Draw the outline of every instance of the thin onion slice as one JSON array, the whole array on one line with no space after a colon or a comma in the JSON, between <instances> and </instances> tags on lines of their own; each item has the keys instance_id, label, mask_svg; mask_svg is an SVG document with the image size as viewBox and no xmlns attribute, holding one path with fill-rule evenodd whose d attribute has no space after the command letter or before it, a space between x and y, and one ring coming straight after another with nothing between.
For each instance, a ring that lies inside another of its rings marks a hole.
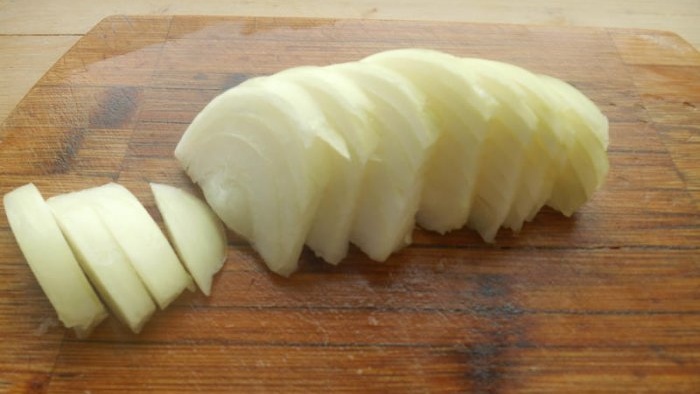
<instances>
[{"instance_id":1,"label":"thin onion slice","mask_svg":"<svg viewBox=\"0 0 700 394\"><path fill-rule=\"evenodd\" d=\"M179 256L200 289L207 296L211 294L212 277L220 270L226 260L227 244L225 231L221 222L211 209L200 199L178 188L164 184L150 183L151 189L171 240Z\"/></svg>"},{"instance_id":2,"label":"thin onion slice","mask_svg":"<svg viewBox=\"0 0 700 394\"><path fill-rule=\"evenodd\" d=\"M13 233L33 273L64 326L74 329L77 336L82 338L88 335L94 327L107 317L107 312L87 280L59 228L48 206L35 185L31 183L20 187L6 194L3 200L6 214Z\"/></svg>"},{"instance_id":3,"label":"thin onion slice","mask_svg":"<svg viewBox=\"0 0 700 394\"><path fill-rule=\"evenodd\" d=\"M122 322L128 325L133 332L138 333L155 310L155 305L126 256L96 211L86 202L84 192L75 192L52 197L47 202L76 255L84 271L105 301Z\"/></svg>"},{"instance_id":4,"label":"thin onion slice","mask_svg":"<svg viewBox=\"0 0 700 394\"><path fill-rule=\"evenodd\" d=\"M194 283L180 262L176 254L157 224L136 197L129 190L118 184L110 183L102 186L83 190L77 193L84 195L84 201L96 210L107 227L118 243L149 292L160 308L164 309L187 288L194 290Z\"/></svg>"}]
</instances>

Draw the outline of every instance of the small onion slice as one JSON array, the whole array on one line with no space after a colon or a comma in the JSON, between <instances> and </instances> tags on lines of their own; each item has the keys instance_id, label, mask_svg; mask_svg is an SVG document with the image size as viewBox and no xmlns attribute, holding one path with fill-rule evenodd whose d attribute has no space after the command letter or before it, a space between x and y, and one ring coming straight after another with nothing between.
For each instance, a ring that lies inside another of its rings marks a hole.
<instances>
[{"instance_id":1,"label":"small onion slice","mask_svg":"<svg viewBox=\"0 0 700 394\"><path fill-rule=\"evenodd\" d=\"M150 184L158 208L165 223L168 234L179 256L200 289L207 296L211 294L212 277L221 269L226 259L227 245L226 235L222 223L209 206L200 199L185 191L176 187L155 183Z\"/></svg>"},{"instance_id":2,"label":"small onion slice","mask_svg":"<svg viewBox=\"0 0 700 394\"><path fill-rule=\"evenodd\" d=\"M31 183L20 187L6 194L3 199L6 214L13 233L33 273L64 326L74 329L79 338L85 337L103 320L107 317L107 312L89 283L62 234L48 206L36 186Z\"/></svg>"}]
</instances>

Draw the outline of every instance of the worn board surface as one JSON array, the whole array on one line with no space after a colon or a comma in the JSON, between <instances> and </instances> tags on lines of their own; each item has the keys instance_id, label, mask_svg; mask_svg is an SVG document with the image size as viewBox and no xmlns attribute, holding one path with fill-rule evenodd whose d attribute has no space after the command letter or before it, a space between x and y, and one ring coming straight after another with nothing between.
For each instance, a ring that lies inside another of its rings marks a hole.
<instances>
[{"instance_id":1,"label":"worn board surface","mask_svg":"<svg viewBox=\"0 0 700 394\"><path fill-rule=\"evenodd\" d=\"M700 392L700 54L674 35L664 32L446 23L299 19L119 16L106 19L81 39L38 83L0 128L0 194L27 182L36 182L46 197L115 180L128 186L157 217L147 182L163 182L195 190L172 156L174 146L195 114L215 95L251 76L271 73L290 66L350 61L383 49L420 46L510 62L567 80L588 94L611 119L610 173L605 187L572 219L545 209L517 235L502 230L495 245L484 244L473 231L463 230L440 236L417 229L414 244L381 264L370 261L355 249L340 267L329 267L305 251L301 271L287 280L270 274L247 244L230 233L229 262L215 280L212 297L185 293L168 310L158 313L138 337L110 317L89 339L79 340L60 326L20 253L3 214L0 223L0 392L120 392L124 391L209 392L371 391L376 392L574 392Z\"/></svg>"}]
</instances>

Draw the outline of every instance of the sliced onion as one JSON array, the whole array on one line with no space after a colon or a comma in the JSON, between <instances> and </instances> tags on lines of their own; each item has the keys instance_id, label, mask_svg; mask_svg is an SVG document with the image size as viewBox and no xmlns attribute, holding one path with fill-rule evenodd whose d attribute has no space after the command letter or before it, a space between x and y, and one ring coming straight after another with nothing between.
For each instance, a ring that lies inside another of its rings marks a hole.
<instances>
[{"instance_id":1,"label":"sliced onion","mask_svg":"<svg viewBox=\"0 0 700 394\"><path fill-rule=\"evenodd\" d=\"M29 265L39 284L57 313L60 321L68 328L73 328L78 337L84 337L107 316L107 312L87 280L59 228L48 206L34 184L27 184L7 193L3 199L6 214L13 233Z\"/></svg>"},{"instance_id":2,"label":"sliced onion","mask_svg":"<svg viewBox=\"0 0 700 394\"><path fill-rule=\"evenodd\" d=\"M225 231L221 222L208 205L198 198L178 188L163 184L151 183L150 185L158 208L164 221L171 240L179 256L200 289L206 295L211 295L212 278L221 268L226 259L227 245Z\"/></svg>"}]
</instances>

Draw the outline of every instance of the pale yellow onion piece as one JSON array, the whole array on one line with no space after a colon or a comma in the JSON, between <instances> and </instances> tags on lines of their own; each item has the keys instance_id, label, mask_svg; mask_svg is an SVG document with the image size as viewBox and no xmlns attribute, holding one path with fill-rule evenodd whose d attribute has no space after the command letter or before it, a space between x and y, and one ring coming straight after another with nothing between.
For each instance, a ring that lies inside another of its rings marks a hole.
<instances>
[{"instance_id":1,"label":"pale yellow onion piece","mask_svg":"<svg viewBox=\"0 0 700 394\"><path fill-rule=\"evenodd\" d=\"M126 255L149 292L161 309L165 309L186 288L195 289L193 281L180 262L176 254L157 224L136 197L123 186L114 183L110 183L102 186L83 190L75 193L84 195L84 201L96 210L113 236Z\"/></svg>"},{"instance_id":2,"label":"pale yellow onion piece","mask_svg":"<svg viewBox=\"0 0 700 394\"><path fill-rule=\"evenodd\" d=\"M179 188L163 184L151 183L151 189L171 240L179 256L200 289L207 296L211 294L212 277L221 269L226 259L227 243L225 231L221 222L208 205L198 198Z\"/></svg>"},{"instance_id":3,"label":"pale yellow onion piece","mask_svg":"<svg viewBox=\"0 0 700 394\"><path fill-rule=\"evenodd\" d=\"M545 202L567 213L574 206L588 198L607 170L607 162L595 159L605 155L605 148L595 141L607 141L607 128L597 127L599 111L588 99L565 93L533 74L511 65L479 59L464 59L422 50L401 50L413 54L405 59L391 59L394 53L374 55L360 62L328 66L322 69L338 74L358 86L369 99L368 124L379 138L376 149L368 162L351 235L351 240L373 259L382 261L393 251L409 243L416 208L422 225L441 232L458 227L468 215L468 225L478 231L486 241L492 241L502 225L518 230L524 221L531 219ZM269 190L279 193L283 190L274 184L303 184L311 170L302 165L301 170L287 173L290 164L282 161L291 154L305 154L304 150L290 144L279 144L274 137L264 142L260 130L250 127L255 133L234 133L247 149L234 152L221 146L227 140L211 138L218 134L234 134L232 120L254 111L258 122L270 124L284 108L278 107L277 89L270 89L264 95L249 96L245 108L211 104L200 114L180 142L176 154L192 178L201 185L209 202L211 194L230 208L225 216L246 218L252 215L243 202L260 200L254 207L273 211L278 215L303 205L319 188L299 188L313 193L297 193L284 200L282 208L266 194L252 193L253 186L262 174L271 177ZM295 238L308 230L305 220L298 228L285 225L267 229L274 232L267 240L271 250L286 242L283 234L293 233ZM310 129L322 122L317 109L308 106L300 111L292 110L295 119L306 111L313 115L304 117ZM234 159L220 160L211 157L239 157L237 165L242 167L246 156L260 163L242 172L230 171ZM315 163L329 170L331 179L340 175L332 161L319 156ZM451 127L452 141L440 141L438 127ZM465 189L455 187L454 171L471 183ZM279 138L284 138L299 126L282 125ZM219 186L225 182L236 183L234 196ZM462 152L451 143L460 137L472 138L456 143L468 148ZM459 210L444 209L443 198L449 199ZM221 96L244 95L239 86ZM426 168L432 174L421 197ZM252 236L254 246L265 256L267 247L257 244ZM466 167L450 168L451 164L467 161ZM475 109L469 114L459 108L463 104ZM317 106L324 107L324 98L316 95ZM467 134L459 135L459 122L464 124ZM315 89L314 83L301 83L305 89ZM430 157L439 157L438 166L430 162ZM377 66L389 58L394 64ZM288 262L286 271L290 272L296 266ZM417 66L423 55L430 60ZM258 178L239 173L252 174L257 168ZM579 133L592 127L594 132ZM215 165L203 163L219 160ZM278 164L285 169L273 170ZM320 190L327 186L319 181ZM457 189L463 198L455 197ZM283 79L284 71L276 76Z\"/></svg>"},{"instance_id":4,"label":"pale yellow onion piece","mask_svg":"<svg viewBox=\"0 0 700 394\"><path fill-rule=\"evenodd\" d=\"M547 76L539 76L547 84L562 102L563 108L559 115L566 123L567 131L573 136L567 148L565 166L560 172L550 198L547 202L549 206L560 211L567 216L571 215L592 196L594 192L602 186L608 171L609 165L606 152L608 145L608 120L600 111L591 100L566 82Z\"/></svg>"},{"instance_id":5,"label":"pale yellow onion piece","mask_svg":"<svg viewBox=\"0 0 700 394\"><path fill-rule=\"evenodd\" d=\"M330 66L326 69L344 77L355 83L373 102L372 124L379 140L374 156L368 162L362 191L359 196L356 217L351 234L351 241L371 258L378 261L385 261L391 253L411 243L411 238L423 188L427 163L433 153L433 148L438 135L433 116L427 108L425 95L409 80L394 71L371 64L344 63Z\"/></svg>"},{"instance_id":6,"label":"pale yellow onion piece","mask_svg":"<svg viewBox=\"0 0 700 394\"><path fill-rule=\"evenodd\" d=\"M201 137L203 141L198 141L198 153L191 157L187 169L191 178L200 185L208 203L228 227L247 239L258 252L272 271L284 276L291 274L296 269L303 244L305 232L303 218L309 217L314 201L303 202L298 200L290 190L294 187L291 183L291 176L275 177L276 171L284 171L284 161L269 160L263 152L258 151L257 147L262 146L242 136L223 133L218 133ZM258 132L252 139L269 139L265 132ZM286 201L290 206L281 203L277 197L283 195L289 196ZM256 238L257 233L267 234L267 237ZM265 127L256 121L254 127ZM298 226L289 228L296 222ZM274 149L272 144L267 151ZM235 157L235 163L231 163Z\"/></svg>"},{"instance_id":7,"label":"pale yellow onion piece","mask_svg":"<svg viewBox=\"0 0 700 394\"><path fill-rule=\"evenodd\" d=\"M385 51L370 56L360 61L388 68L402 75L414 83L427 97L427 105L435 115L440 133L435 145L435 152L428 165L425 184L416 221L421 227L441 233L463 227L469 218L479 166L478 155L487 130L487 124L495 111L497 103L490 93L483 89L479 74L469 68L461 66L461 59L446 53L431 50L410 48Z\"/></svg>"},{"instance_id":8,"label":"pale yellow onion piece","mask_svg":"<svg viewBox=\"0 0 700 394\"><path fill-rule=\"evenodd\" d=\"M363 133L355 128L347 131L359 122L351 117L351 109L346 105L342 115L337 113L329 114L330 107L344 94L339 89L337 78L333 74L327 73L327 79L332 78L336 82L335 86L327 83L322 86L333 88L332 95L329 99L328 93L317 89L318 85L312 86L300 81L309 81L308 74L315 75L316 82L322 82L320 68L310 71L311 67L290 69L266 78L254 78L243 83L240 87L256 87L270 91L290 103L289 107L301 117L304 128L311 128L319 137L323 136L329 147L324 158L318 162L331 176L317 189L321 192L315 208L308 217L309 223L304 241L318 255L328 262L336 264L347 254L349 234L357 199L357 195L368 154L357 150L357 144L366 145L362 138ZM298 221L299 228L306 228L306 219ZM353 96L344 98L346 104ZM299 132L288 128L287 132Z\"/></svg>"},{"instance_id":9,"label":"pale yellow onion piece","mask_svg":"<svg viewBox=\"0 0 700 394\"><path fill-rule=\"evenodd\" d=\"M510 96L516 98L515 105L524 103L535 116L537 121L526 123L531 127L529 130L515 129L516 138L512 138L513 142L522 144L522 155L520 163L511 170L515 175L515 184L510 195L510 209L502 224L518 232L524 221L532 219L549 198L558 172L564 160L567 144L571 138L570 133L561 125L566 123L559 114L562 107L560 100L540 77L524 69L510 64L489 60L472 58L465 60L469 69L484 75L488 78L507 80L510 88L504 91L503 100ZM516 111L522 119L527 116L525 110ZM529 139L519 139L516 135L531 135ZM506 105L514 106L505 99Z\"/></svg>"},{"instance_id":10,"label":"pale yellow onion piece","mask_svg":"<svg viewBox=\"0 0 700 394\"><path fill-rule=\"evenodd\" d=\"M60 321L68 328L74 329L78 337L84 337L107 316L107 312L87 280L55 220L48 206L34 184L27 184L7 193L3 199L6 214L13 233L33 273L56 312Z\"/></svg>"},{"instance_id":11,"label":"pale yellow onion piece","mask_svg":"<svg viewBox=\"0 0 700 394\"><path fill-rule=\"evenodd\" d=\"M138 333L153 314L156 308L146 289L121 248L99 215L86 199L85 193L77 192L52 197L47 201L76 255L83 269L114 314L134 332ZM134 233L139 233L140 229L134 228Z\"/></svg>"},{"instance_id":12,"label":"pale yellow onion piece","mask_svg":"<svg viewBox=\"0 0 700 394\"><path fill-rule=\"evenodd\" d=\"M528 146L530 146L538 133L538 118L536 112L528 101L529 97L526 89L513 82L513 76L495 68L488 62L478 59L461 59L463 68L470 69L480 75L483 89L489 92L496 100L498 104L489 124L489 130L479 152L479 170L476 180L475 197L468 223L469 227L477 230L485 241L493 242L497 232L504 223L516 199L519 185L520 170L525 164Z\"/></svg>"},{"instance_id":13,"label":"pale yellow onion piece","mask_svg":"<svg viewBox=\"0 0 700 394\"><path fill-rule=\"evenodd\" d=\"M348 79L323 67L309 67L292 68L273 75L272 79L281 79L298 85L306 90L323 112L328 122L344 139L350 154L350 160L338 155L332 156L329 166L334 169L335 176L331 176L322 197L313 222L305 243L319 256L329 263L338 264L347 254L351 230L354 222L359 195L362 191L368 162L374 154L378 144L378 136L371 123L372 102L357 85Z\"/></svg>"},{"instance_id":14,"label":"pale yellow onion piece","mask_svg":"<svg viewBox=\"0 0 700 394\"><path fill-rule=\"evenodd\" d=\"M331 155L349 157L344 141L328 126L322 113L302 89L282 81L268 82L261 78L256 81L247 82L215 98L195 119L183 136L175 151L176 156L193 181L199 184L208 203L227 226L248 240L273 272L286 276L296 270L300 254L323 192L332 171L327 164Z\"/></svg>"}]
</instances>

